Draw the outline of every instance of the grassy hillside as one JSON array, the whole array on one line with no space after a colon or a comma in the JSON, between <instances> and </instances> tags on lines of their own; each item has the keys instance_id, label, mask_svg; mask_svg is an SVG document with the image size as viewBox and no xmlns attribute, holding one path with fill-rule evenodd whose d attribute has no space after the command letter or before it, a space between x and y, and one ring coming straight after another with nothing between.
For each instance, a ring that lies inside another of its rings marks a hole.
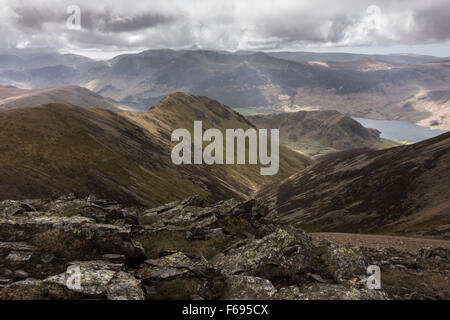
<instances>
[{"instance_id":1,"label":"grassy hillside","mask_svg":"<svg viewBox=\"0 0 450 320\"><path fill-rule=\"evenodd\" d=\"M125 118L106 110L98 109L86 109L67 104L49 104L43 106L4 111L0 111L0 199L14 199L48 197L54 197L72 192L80 196L92 194L126 203L154 205L177 199L181 199L193 194L199 194L210 200L224 199L229 197L244 198L249 189L241 184L236 184L219 173L212 174L209 170L202 170L196 166L186 167L178 167L172 164L169 151L166 147L165 142Z\"/></svg>"},{"instance_id":2,"label":"grassy hillside","mask_svg":"<svg viewBox=\"0 0 450 320\"><path fill-rule=\"evenodd\" d=\"M259 165L173 165L170 155L172 147L170 136L172 128L185 127L192 130L193 120L204 119L204 127L231 128L237 127L248 128L252 126L244 117L217 102L206 97L198 97L180 93L169 96L149 112L138 114L115 113L104 109L83 108L64 103L56 103L33 107L0 111L0 199L17 199L55 197L72 192L79 196L93 194L100 197L115 199L119 202L152 206L198 194L210 201L215 201L233 197L240 199L246 198L263 185L280 180L312 163L311 159L281 147L281 162L279 174L272 176L260 176Z\"/></svg>"},{"instance_id":3,"label":"grassy hillside","mask_svg":"<svg viewBox=\"0 0 450 320\"><path fill-rule=\"evenodd\" d=\"M171 132L175 129L180 128L184 128L189 129L193 138L193 128L194 120L202 120L204 130L211 128L218 128L224 133L226 129L230 129L241 128L245 130L254 126L244 117L230 108L216 101L203 96L197 96L184 93L174 93L165 98L146 113L127 113L123 115L134 121L152 133L159 136L163 139L167 140L169 144ZM260 165L217 165L209 169L225 172L227 179L232 179L239 183L242 183L254 191L265 184L280 180L304 168L314 162L310 158L292 151L284 146L280 146L280 168L278 174L271 176L262 176L260 173ZM205 168L210 166L203 165Z\"/></svg>"},{"instance_id":4,"label":"grassy hillside","mask_svg":"<svg viewBox=\"0 0 450 320\"><path fill-rule=\"evenodd\" d=\"M367 147L379 146L381 142L379 136L379 131L372 129L367 129L351 118L336 111L302 111L289 113L282 113L263 115L254 115L246 117L259 128L280 128L280 140L292 148L313 156L342 150Z\"/></svg>"}]
</instances>

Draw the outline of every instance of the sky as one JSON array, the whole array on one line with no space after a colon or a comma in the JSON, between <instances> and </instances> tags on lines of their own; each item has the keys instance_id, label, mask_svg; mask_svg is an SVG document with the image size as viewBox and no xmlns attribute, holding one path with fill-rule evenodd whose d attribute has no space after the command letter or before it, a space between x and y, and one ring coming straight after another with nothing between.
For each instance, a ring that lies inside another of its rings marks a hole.
<instances>
[{"instance_id":1,"label":"sky","mask_svg":"<svg viewBox=\"0 0 450 320\"><path fill-rule=\"evenodd\" d=\"M409 0L387 1L346 0L334 1L315 0L311 1L297 0L153 0L149 1L125 0L0 0L0 48L50 48L65 52L77 53L96 58L108 58L124 52L136 52L156 48L188 49L195 48L213 50L309 51L330 52L374 53L380 54L401 53L427 54L444 57L450 56L450 0Z\"/></svg>"}]
</instances>

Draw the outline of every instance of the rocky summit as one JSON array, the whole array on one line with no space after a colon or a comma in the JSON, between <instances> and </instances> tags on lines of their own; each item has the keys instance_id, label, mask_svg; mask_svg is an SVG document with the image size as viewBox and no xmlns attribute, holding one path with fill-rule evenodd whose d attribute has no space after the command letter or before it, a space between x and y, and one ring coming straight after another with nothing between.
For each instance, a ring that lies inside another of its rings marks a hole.
<instances>
[{"instance_id":1,"label":"rocky summit","mask_svg":"<svg viewBox=\"0 0 450 320\"><path fill-rule=\"evenodd\" d=\"M80 198L71 195L52 200L8 200L0 202L0 299L125 299L129 300L160 299L382 299L415 297L434 298L422 293L391 287L375 290L366 288L366 267L376 261L387 268L399 268L401 257L391 261L383 260L382 251L365 251L359 248L323 240L316 242L302 230L278 224L275 219L267 220L268 208L261 200L236 201L232 199L208 205L197 195L154 208L126 207L113 201L101 200L94 197ZM424 261L430 261L437 272L448 273L449 250L440 251L423 249L417 256L409 255L407 268L419 268Z\"/></svg>"}]
</instances>

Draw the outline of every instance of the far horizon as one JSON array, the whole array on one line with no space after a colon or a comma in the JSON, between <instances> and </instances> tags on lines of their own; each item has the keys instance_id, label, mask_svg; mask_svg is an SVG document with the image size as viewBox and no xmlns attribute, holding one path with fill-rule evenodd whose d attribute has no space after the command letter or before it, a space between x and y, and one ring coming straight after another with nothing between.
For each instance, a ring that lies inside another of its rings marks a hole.
<instances>
[{"instance_id":1,"label":"far horizon","mask_svg":"<svg viewBox=\"0 0 450 320\"><path fill-rule=\"evenodd\" d=\"M406 55L429 56L439 58L450 58L450 45L449 43L447 52L441 54L434 52L434 50L422 47L414 51L400 51L390 48L345 48L335 47L327 49L323 48L322 49L294 50L287 49L285 50L220 50L196 48L152 48L136 50L122 51L94 51L61 49L56 51L62 54L75 54L87 57L96 60L109 60L120 55L127 54L136 54L150 50L169 50L180 51L184 50L225 52L234 53L242 51L271 53L272 52L285 52L308 53L348 54L361 55ZM439 47L442 49L442 45L435 45Z\"/></svg>"}]
</instances>

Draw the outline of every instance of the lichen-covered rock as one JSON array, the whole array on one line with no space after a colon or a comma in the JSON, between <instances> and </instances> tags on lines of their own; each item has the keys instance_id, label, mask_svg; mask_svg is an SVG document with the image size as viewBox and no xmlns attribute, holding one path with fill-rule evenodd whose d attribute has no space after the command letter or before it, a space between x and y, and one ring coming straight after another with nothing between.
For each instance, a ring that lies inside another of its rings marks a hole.
<instances>
[{"instance_id":1,"label":"lichen-covered rock","mask_svg":"<svg viewBox=\"0 0 450 320\"><path fill-rule=\"evenodd\" d=\"M147 258L155 258L160 256L166 251L181 251L194 255L201 255L210 258L235 242L247 238L253 238L258 237L263 229L259 220L265 215L267 208L257 200L250 200L242 203L235 200L222 201L212 206L204 207L200 197L192 197L182 201L177 201L167 205L144 211L137 216L142 228L135 238L143 245ZM269 234L269 227L263 230Z\"/></svg>"},{"instance_id":2,"label":"lichen-covered rock","mask_svg":"<svg viewBox=\"0 0 450 320\"><path fill-rule=\"evenodd\" d=\"M354 278L360 275L366 274L366 269L367 263L360 248L356 247L344 246L339 245L323 239L319 244L316 249L319 256L319 265L317 267L324 276L328 277L340 282L345 280Z\"/></svg>"},{"instance_id":3,"label":"lichen-covered rock","mask_svg":"<svg viewBox=\"0 0 450 320\"><path fill-rule=\"evenodd\" d=\"M220 293L223 286L223 279L219 273L211 267L205 258L188 256L182 252L178 252L158 259L151 259L147 260L141 265L136 273L137 277L143 279L148 286L148 297L151 299L188 299L195 294L205 299L217 298Z\"/></svg>"},{"instance_id":4,"label":"lichen-covered rock","mask_svg":"<svg viewBox=\"0 0 450 320\"><path fill-rule=\"evenodd\" d=\"M26 201L8 200L3 200L5 201L0 201L0 216L6 217L24 213L36 211L36 208L32 205L32 201L30 200Z\"/></svg>"},{"instance_id":5,"label":"lichen-covered rock","mask_svg":"<svg viewBox=\"0 0 450 320\"><path fill-rule=\"evenodd\" d=\"M118 226L96 223L93 219L80 216L61 217L38 212L4 218L0 218L0 240L10 242L25 242L38 248L42 251L49 252L56 255L70 260L79 259L91 259L97 257L102 253L122 253L131 257L136 257L143 254L139 249L134 246L131 241L131 232L130 227L124 226Z\"/></svg>"},{"instance_id":6,"label":"lichen-covered rock","mask_svg":"<svg viewBox=\"0 0 450 320\"><path fill-rule=\"evenodd\" d=\"M53 200L0 201L0 299L101 299L124 300L163 299L385 299L384 292L364 289L361 284L365 275L365 261L359 249L335 245L327 241L314 248L309 236L296 228L277 225L275 220L267 215L267 205L257 200L239 201L231 199L207 206L200 197L195 196L152 209L125 207L115 202L91 197L80 199L70 195ZM447 252L422 250L420 257L440 263L447 257ZM405 260L395 261L389 265L405 264ZM413 258L407 268L417 263Z\"/></svg>"},{"instance_id":7,"label":"lichen-covered rock","mask_svg":"<svg viewBox=\"0 0 450 320\"><path fill-rule=\"evenodd\" d=\"M0 299L40 300L43 299L80 299L105 298L113 300L123 299L132 300L143 300L145 295L142 289L142 282L131 275L121 270L124 265L110 263L103 261L82 261L78 262L73 262L69 264L66 272L53 276L47 278L43 280L31 278L11 283L0 289Z\"/></svg>"},{"instance_id":8,"label":"lichen-covered rock","mask_svg":"<svg viewBox=\"0 0 450 320\"><path fill-rule=\"evenodd\" d=\"M142 281L127 273L122 271L118 271L111 280L108 284L106 288L106 295L107 299L112 300L145 300L145 294L142 289Z\"/></svg>"},{"instance_id":9,"label":"lichen-covered rock","mask_svg":"<svg viewBox=\"0 0 450 320\"><path fill-rule=\"evenodd\" d=\"M297 229L286 227L282 227L261 239L246 240L240 243L236 246L214 257L211 262L216 269L228 276L239 274L265 278L270 280L284 278L294 282L303 278L305 272L310 269L312 261L312 246L310 238L302 231Z\"/></svg>"},{"instance_id":10,"label":"lichen-covered rock","mask_svg":"<svg viewBox=\"0 0 450 320\"><path fill-rule=\"evenodd\" d=\"M24 280L11 283L0 289L0 300L59 300L80 299L80 295L76 292L69 290L66 286L62 286L56 283L45 282L42 280L31 278L29 278Z\"/></svg>"},{"instance_id":11,"label":"lichen-covered rock","mask_svg":"<svg viewBox=\"0 0 450 320\"><path fill-rule=\"evenodd\" d=\"M82 216L93 219L98 223L120 225L136 223L137 208L125 208L116 202L107 200L100 200L92 196L80 199L71 194L67 196L63 196L55 200L42 200L38 199L30 200L8 200L0 202L0 216L6 217L23 214L30 212L44 212L48 215L63 217L78 216Z\"/></svg>"},{"instance_id":12,"label":"lichen-covered rock","mask_svg":"<svg viewBox=\"0 0 450 320\"><path fill-rule=\"evenodd\" d=\"M62 272L64 269L64 261L55 258L53 254L43 251L39 247L23 242L0 242L0 277L17 280L29 277L38 278L43 278L51 274Z\"/></svg>"},{"instance_id":13,"label":"lichen-covered rock","mask_svg":"<svg viewBox=\"0 0 450 320\"><path fill-rule=\"evenodd\" d=\"M317 283L315 284L307 284L300 287L298 286L294 286L284 287L278 290L278 292L275 298L282 300L387 300L388 298L385 292L377 290L362 289L336 284L327 284Z\"/></svg>"},{"instance_id":14,"label":"lichen-covered rock","mask_svg":"<svg viewBox=\"0 0 450 320\"><path fill-rule=\"evenodd\" d=\"M152 224L158 221L165 223L170 223L169 221L174 218L178 217L180 212L184 209L188 207L203 207L204 203L202 198L198 196L193 196L181 201L175 201L162 206L146 210L138 215L138 220L139 224L144 225ZM184 218L189 220L189 216Z\"/></svg>"},{"instance_id":15,"label":"lichen-covered rock","mask_svg":"<svg viewBox=\"0 0 450 320\"><path fill-rule=\"evenodd\" d=\"M204 276L209 272L214 271L203 257L195 258L197 257L189 257L185 254L181 252L179 252L157 259L151 259L147 260L142 264L136 274L141 278L147 280L154 280L158 281L180 277L186 277Z\"/></svg>"},{"instance_id":16,"label":"lichen-covered rock","mask_svg":"<svg viewBox=\"0 0 450 320\"><path fill-rule=\"evenodd\" d=\"M50 277L44 280L44 283L56 284L67 287L71 291L73 291L86 298L101 298L105 296L109 299L116 300L122 299L135 300L143 300L145 295L142 289L142 282L129 274L123 271L124 265L103 261L80 261L70 263L65 273Z\"/></svg>"},{"instance_id":17,"label":"lichen-covered rock","mask_svg":"<svg viewBox=\"0 0 450 320\"><path fill-rule=\"evenodd\" d=\"M68 286L70 290L80 293L87 296L100 297L105 293L108 285L119 270L120 271L124 266L120 264L115 264L103 261L77 261L69 264L66 272L48 278L43 281L46 283L54 283L63 286Z\"/></svg>"},{"instance_id":18,"label":"lichen-covered rock","mask_svg":"<svg viewBox=\"0 0 450 320\"><path fill-rule=\"evenodd\" d=\"M432 248L434 249L426 248L421 248L419 251L419 256L423 258L438 258L446 260L450 260L450 250L445 248Z\"/></svg>"},{"instance_id":19,"label":"lichen-covered rock","mask_svg":"<svg viewBox=\"0 0 450 320\"><path fill-rule=\"evenodd\" d=\"M295 285L290 285L292 286L284 287L280 288L277 293L275 297L275 299L280 300L306 300L307 296L301 291L299 286Z\"/></svg>"},{"instance_id":20,"label":"lichen-covered rock","mask_svg":"<svg viewBox=\"0 0 450 320\"><path fill-rule=\"evenodd\" d=\"M249 276L235 275L227 278L225 282L225 287L221 299L230 300L267 300L272 299L276 296L277 291L270 281L266 279L255 277Z\"/></svg>"}]
</instances>

